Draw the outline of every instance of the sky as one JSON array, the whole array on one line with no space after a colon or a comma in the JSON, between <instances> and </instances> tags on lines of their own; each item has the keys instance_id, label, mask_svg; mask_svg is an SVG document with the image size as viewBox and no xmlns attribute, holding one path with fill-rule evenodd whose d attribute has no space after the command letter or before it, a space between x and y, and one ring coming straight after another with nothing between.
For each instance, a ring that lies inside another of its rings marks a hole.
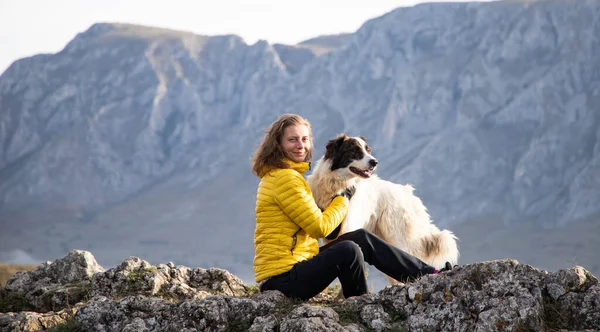
<instances>
[{"instance_id":1,"label":"sky","mask_svg":"<svg viewBox=\"0 0 600 332\"><path fill-rule=\"evenodd\" d=\"M0 73L4 72L13 62L19 59L41 53L57 53L78 33L87 30L92 24L100 22L116 22L138 24L186 31L209 36L215 35L234 34L243 38L250 45L261 39L274 43L294 44L321 35L356 31L365 21L382 15L398 7L412 6L424 0L306 0L302 1L262 0L119 0L0 0ZM440 2L449 0L436 0Z\"/></svg>"}]
</instances>

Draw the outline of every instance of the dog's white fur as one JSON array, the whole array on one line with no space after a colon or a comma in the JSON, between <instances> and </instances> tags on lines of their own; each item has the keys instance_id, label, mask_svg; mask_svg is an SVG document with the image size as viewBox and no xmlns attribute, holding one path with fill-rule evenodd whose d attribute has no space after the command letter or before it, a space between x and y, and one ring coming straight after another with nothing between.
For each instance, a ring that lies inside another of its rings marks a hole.
<instances>
[{"instance_id":1,"label":"dog's white fur","mask_svg":"<svg viewBox=\"0 0 600 332\"><path fill-rule=\"evenodd\" d=\"M313 172L307 179L318 206L323 209L329 205L334 195L351 186L356 186L356 191L350 202L348 213L342 225L339 235L362 228L367 229L393 245L417 257L428 264L438 269L442 269L447 261L454 265L458 262L459 253L456 241L457 237L450 230L441 230L433 223L421 199L413 194L414 188L410 185L402 185L380 179L377 175L372 175L368 178L363 178L349 170L351 166L362 170L366 170L375 168L369 165L369 160L376 159L366 151L366 143L361 137L347 137L357 140L361 143L364 155L362 159L353 161L346 167L331 171L332 160L325 160L323 156L317 162ZM391 284L396 282L389 277Z\"/></svg>"}]
</instances>

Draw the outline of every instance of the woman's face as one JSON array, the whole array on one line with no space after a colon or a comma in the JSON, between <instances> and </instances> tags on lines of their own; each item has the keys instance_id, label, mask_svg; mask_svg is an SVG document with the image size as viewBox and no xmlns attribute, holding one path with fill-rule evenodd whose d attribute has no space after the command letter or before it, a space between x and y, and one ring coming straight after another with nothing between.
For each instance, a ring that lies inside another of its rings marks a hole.
<instances>
[{"instance_id":1,"label":"woman's face","mask_svg":"<svg viewBox=\"0 0 600 332\"><path fill-rule=\"evenodd\" d=\"M295 162L301 162L305 161L307 155L311 148L309 129L306 125L290 125L284 129L281 145L283 151L287 158Z\"/></svg>"}]
</instances>

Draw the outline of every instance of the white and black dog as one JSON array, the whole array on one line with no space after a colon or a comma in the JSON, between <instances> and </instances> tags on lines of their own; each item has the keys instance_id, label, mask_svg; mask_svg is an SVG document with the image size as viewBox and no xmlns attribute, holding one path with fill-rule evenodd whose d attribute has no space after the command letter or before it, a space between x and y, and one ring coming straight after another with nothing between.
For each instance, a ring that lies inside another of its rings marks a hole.
<instances>
[{"instance_id":1,"label":"white and black dog","mask_svg":"<svg viewBox=\"0 0 600 332\"><path fill-rule=\"evenodd\" d=\"M389 243L417 257L437 269L443 268L446 262L457 264L459 253L456 241L457 237L450 230L441 230L434 225L421 199L413 194L414 188L410 185L402 185L383 180L372 174L378 163L377 159L371 155L371 150L363 137L350 137L341 134L327 143L325 155L318 160L313 172L307 178L317 205L322 209L326 208L336 194L351 186L355 186L356 191L350 202L349 210L345 219L342 223L339 235L362 228L369 230ZM396 282L389 277L391 284Z\"/></svg>"}]
</instances>

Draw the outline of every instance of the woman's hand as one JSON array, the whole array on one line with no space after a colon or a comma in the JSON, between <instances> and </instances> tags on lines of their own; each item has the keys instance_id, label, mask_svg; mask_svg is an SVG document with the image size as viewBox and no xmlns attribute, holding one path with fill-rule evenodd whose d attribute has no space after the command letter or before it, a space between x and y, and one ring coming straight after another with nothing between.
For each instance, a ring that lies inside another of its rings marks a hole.
<instances>
[{"instance_id":1,"label":"woman's hand","mask_svg":"<svg viewBox=\"0 0 600 332\"><path fill-rule=\"evenodd\" d=\"M352 186L345 189L345 190L337 195L335 196L344 196L350 200L353 196L355 194L356 190L355 186Z\"/></svg>"},{"instance_id":2,"label":"woman's hand","mask_svg":"<svg viewBox=\"0 0 600 332\"><path fill-rule=\"evenodd\" d=\"M350 200L355 193L356 191L356 190L355 186L350 186L343 191L338 193L334 196L332 197L334 198L338 196L343 196L349 199L347 200Z\"/></svg>"},{"instance_id":3,"label":"woman's hand","mask_svg":"<svg viewBox=\"0 0 600 332\"><path fill-rule=\"evenodd\" d=\"M343 193L343 195L347 197L350 200L354 194L355 194L356 190L355 186L353 186L346 188L346 189Z\"/></svg>"}]
</instances>

